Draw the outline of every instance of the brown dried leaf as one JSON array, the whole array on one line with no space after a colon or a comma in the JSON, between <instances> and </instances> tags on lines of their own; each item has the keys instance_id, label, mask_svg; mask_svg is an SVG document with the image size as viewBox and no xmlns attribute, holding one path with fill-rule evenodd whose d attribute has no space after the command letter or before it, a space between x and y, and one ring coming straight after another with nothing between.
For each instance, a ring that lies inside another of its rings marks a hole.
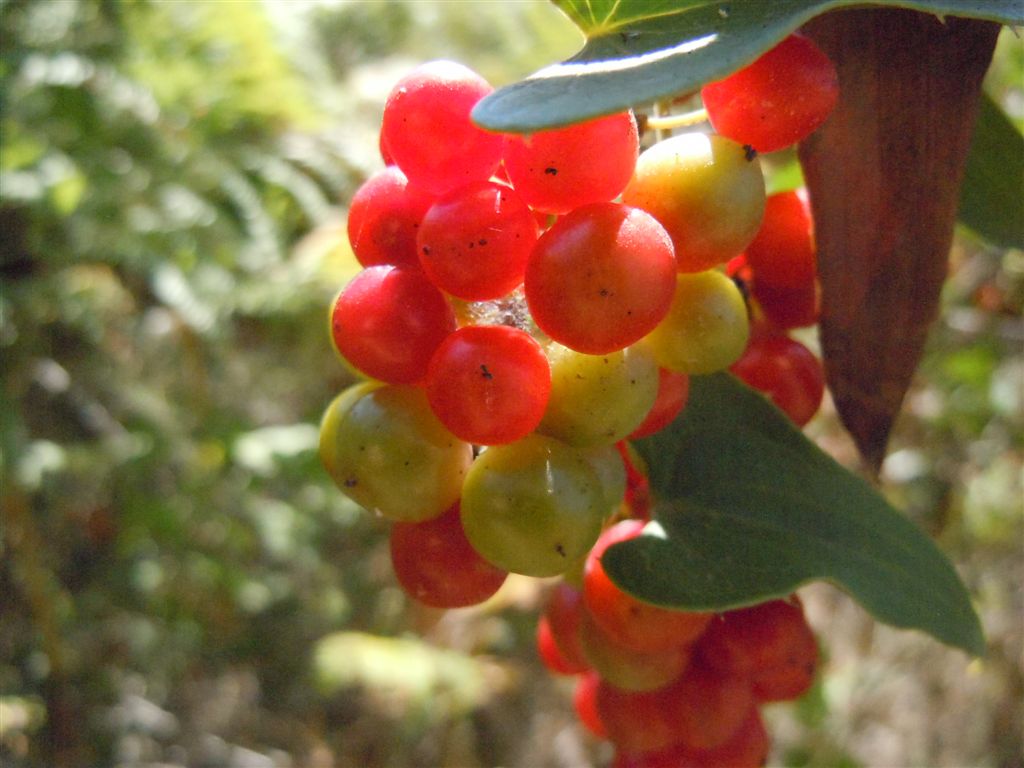
<instances>
[{"instance_id":1,"label":"brown dried leaf","mask_svg":"<svg viewBox=\"0 0 1024 768\"><path fill-rule=\"evenodd\" d=\"M814 211L822 290L821 339L828 382L841 417L867 463L876 473L884 457L889 434L920 358L929 327L937 315L957 211L961 181L977 109L981 81L990 61L1000 25L976 20L937 17L912 11L886 9L837 12L818 17L803 29L833 58L839 73L841 96L836 110L823 127L801 145L799 153Z\"/></svg>"}]
</instances>

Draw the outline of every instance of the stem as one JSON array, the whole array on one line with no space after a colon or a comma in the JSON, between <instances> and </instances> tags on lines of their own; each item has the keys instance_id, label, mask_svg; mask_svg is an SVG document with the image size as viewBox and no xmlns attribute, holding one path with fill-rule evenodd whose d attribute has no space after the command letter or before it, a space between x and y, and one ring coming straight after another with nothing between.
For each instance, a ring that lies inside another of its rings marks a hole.
<instances>
[{"instance_id":1,"label":"stem","mask_svg":"<svg viewBox=\"0 0 1024 768\"><path fill-rule=\"evenodd\" d=\"M707 121L708 119L707 111L703 108L689 112L678 114L667 114L663 115L659 114L656 107L655 114L648 117L647 122L648 127L657 131L670 131L676 128L689 127Z\"/></svg>"}]
</instances>

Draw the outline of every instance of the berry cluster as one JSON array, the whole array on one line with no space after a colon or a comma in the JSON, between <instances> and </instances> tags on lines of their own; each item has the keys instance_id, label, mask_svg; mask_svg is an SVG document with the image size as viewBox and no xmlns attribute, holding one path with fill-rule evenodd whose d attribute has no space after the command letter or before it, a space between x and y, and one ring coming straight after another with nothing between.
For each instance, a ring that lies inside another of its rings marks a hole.
<instances>
[{"instance_id":1,"label":"berry cluster","mask_svg":"<svg viewBox=\"0 0 1024 768\"><path fill-rule=\"evenodd\" d=\"M732 91L763 88L756 109L781 97L777 78L749 76L767 61L810 90L799 64L821 69L819 58L793 51L789 40L734 78L706 87L705 102L715 133L684 133L640 151L637 122L629 111L527 136L490 134L471 123L469 110L492 89L480 76L459 64L440 61L421 66L394 86L385 106L379 146L387 167L364 182L350 204L347 235L363 270L339 293L330 310L330 335L341 358L366 380L345 390L329 405L321 426L320 457L335 483L351 499L392 521L390 547L396 577L409 596L434 607L451 608L477 604L495 593L510 572L540 577L564 576L538 626L542 658L558 673L584 673L576 700L582 720L618 745L618 766L758 765L769 743L754 702L794 698L811 683L817 650L796 598L714 616L654 607L623 593L605 575L600 558L608 545L639 534L649 514L646 481L628 441L663 429L684 409L690 376L731 369L770 397L801 426L817 409L823 387L818 360L785 332L816 320L814 246L806 200L796 193L766 196L758 154L801 139L826 117L825 99L803 98L794 109L737 116Z\"/></svg>"},{"instance_id":2,"label":"berry cluster","mask_svg":"<svg viewBox=\"0 0 1024 768\"><path fill-rule=\"evenodd\" d=\"M816 275L816 252L813 235L813 224L804 190L775 193L767 197L763 222L757 234L744 253L729 261L725 270L746 290L752 322L751 338L742 356L729 369L750 386L763 392L800 427L804 426L820 408L824 392L824 374L820 361L804 344L788 335L788 331L817 323L819 308L819 294Z\"/></svg>"},{"instance_id":3,"label":"berry cluster","mask_svg":"<svg viewBox=\"0 0 1024 768\"><path fill-rule=\"evenodd\" d=\"M604 573L599 558L605 546L639 534L640 521L626 520L606 530L586 563L582 589L563 581L552 591L538 625L537 646L545 666L557 675L579 675L573 700L580 722L597 737L610 740L617 750L613 768L738 768L763 765L771 744L759 710L763 703L794 700L812 685L818 659L817 645L797 596L715 615L668 610L641 603L615 588Z\"/></svg>"}]
</instances>

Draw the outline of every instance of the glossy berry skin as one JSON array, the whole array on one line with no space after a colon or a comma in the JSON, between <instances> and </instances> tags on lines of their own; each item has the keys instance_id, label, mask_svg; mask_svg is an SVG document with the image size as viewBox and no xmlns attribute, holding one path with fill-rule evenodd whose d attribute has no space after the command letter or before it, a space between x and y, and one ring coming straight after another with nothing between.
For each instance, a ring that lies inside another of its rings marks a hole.
<instances>
[{"instance_id":1,"label":"glossy berry skin","mask_svg":"<svg viewBox=\"0 0 1024 768\"><path fill-rule=\"evenodd\" d=\"M611 201L621 193L632 175L638 156L638 131L632 112L624 112L564 127L523 136L511 135L505 138L503 153L504 167L512 184L532 208L546 213L563 214L586 204Z\"/></svg>"},{"instance_id":2,"label":"glossy berry skin","mask_svg":"<svg viewBox=\"0 0 1024 768\"><path fill-rule=\"evenodd\" d=\"M643 152L638 160L634 176L623 193L622 203L648 211L663 225L673 241L678 270L686 272L700 272L724 262L740 253L754 237L761 223L765 201L764 181L759 160L748 148L721 136L687 132L658 143Z\"/></svg>"},{"instance_id":3,"label":"glossy berry skin","mask_svg":"<svg viewBox=\"0 0 1024 768\"><path fill-rule=\"evenodd\" d=\"M552 344L547 349L552 375L552 389L547 409L537 431L583 448L614 444L634 430L643 420L655 401L658 387L658 369L651 351L641 344L603 355L587 355Z\"/></svg>"},{"instance_id":4,"label":"glossy berry skin","mask_svg":"<svg viewBox=\"0 0 1024 768\"><path fill-rule=\"evenodd\" d=\"M710 750L725 744L742 726L755 702L749 681L737 676L722 674L692 662L682 676L665 687L645 692L629 692L616 688L604 681L599 685L596 698L599 714L612 742L622 751L634 753L659 750L677 744L691 750Z\"/></svg>"},{"instance_id":5,"label":"glossy berry skin","mask_svg":"<svg viewBox=\"0 0 1024 768\"><path fill-rule=\"evenodd\" d=\"M747 308L742 293L733 281L720 272L711 270L704 272L678 275L675 294L669 312L659 325L645 339L644 344L651 349L659 366L679 373L696 374L707 374L725 369L739 358L746 347L750 332Z\"/></svg>"},{"instance_id":6,"label":"glossy berry skin","mask_svg":"<svg viewBox=\"0 0 1024 768\"><path fill-rule=\"evenodd\" d=\"M482 301L500 298L514 289L522 282L528 258L539 234L535 216L514 190L505 185L483 180L460 187L440 197L428 210L419 229L416 244L421 265L432 282L444 292L468 301Z\"/></svg>"},{"instance_id":7,"label":"glossy berry skin","mask_svg":"<svg viewBox=\"0 0 1024 768\"><path fill-rule=\"evenodd\" d=\"M552 637L567 662L577 673L591 668L583 653L580 637L580 630L583 618L582 594L579 589L563 581L554 586L548 597L544 610L543 617L550 627Z\"/></svg>"},{"instance_id":8,"label":"glossy berry skin","mask_svg":"<svg viewBox=\"0 0 1024 768\"><path fill-rule=\"evenodd\" d=\"M625 463L616 445L601 445L593 447L580 449L580 453L588 462L595 471L600 482L604 497L606 514L611 515L617 511L624 500L627 487L627 473ZM580 567L582 572L582 561Z\"/></svg>"},{"instance_id":9,"label":"glossy berry skin","mask_svg":"<svg viewBox=\"0 0 1024 768\"><path fill-rule=\"evenodd\" d=\"M586 671L587 665L578 666L566 658L553 636L549 620L545 616L541 616L538 620L535 640L538 654L544 666L553 674L564 676L575 675Z\"/></svg>"},{"instance_id":10,"label":"glossy berry skin","mask_svg":"<svg viewBox=\"0 0 1024 768\"><path fill-rule=\"evenodd\" d=\"M661 688L677 679L690 662L689 647L677 646L655 652L637 651L618 642L594 622L588 611L584 611L580 628L580 645L589 664L604 680L620 689L630 691L649 691Z\"/></svg>"},{"instance_id":11,"label":"glossy berry skin","mask_svg":"<svg viewBox=\"0 0 1024 768\"><path fill-rule=\"evenodd\" d=\"M337 351L350 363L367 376L390 383L418 383L425 377L428 364L435 350L456 327L454 313L442 294L426 278L419 269L376 266L362 270L335 299L331 315L332 338Z\"/></svg>"},{"instance_id":12,"label":"glossy berry skin","mask_svg":"<svg viewBox=\"0 0 1024 768\"><path fill-rule=\"evenodd\" d=\"M765 214L759 231L746 250L746 256L757 282L781 289L798 290L813 286L816 278L816 251L813 232L813 224L806 195L803 190L793 190L769 195L766 200Z\"/></svg>"},{"instance_id":13,"label":"glossy berry skin","mask_svg":"<svg viewBox=\"0 0 1024 768\"><path fill-rule=\"evenodd\" d=\"M461 504L463 525L470 542L483 557L500 568L529 576L544 577L560 575L588 550L598 536L604 513L604 496L600 482L591 466L575 449L555 439L534 434L513 443L490 447L476 459L468 472L462 489Z\"/></svg>"},{"instance_id":14,"label":"glossy berry skin","mask_svg":"<svg viewBox=\"0 0 1024 768\"><path fill-rule=\"evenodd\" d=\"M340 429L343 418L355 403L366 394L385 385L379 382L365 381L348 387L333 399L322 416L319 433L318 454L322 464L335 483L343 490L346 479L338 457L339 449L343 444Z\"/></svg>"},{"instance_id":15,"label":"glossy berry skin","mask_svg":"<svg viewBox=\"0 0 1024 768\"><path fill-rule=\"evenodd\" d=\"M733 373L751 387L765 393L800 428L807 424L820 408L823 399L825 384L823 367L819 360L808 348L798 341L782 334L761 334L753 337L743 355L729 368Z\"/></svg>"},{"instance_id":16,"label":"glossy berry skin","mask_svg":"<svg viewBox=\"0 0 1024 768\"><path fill-rule=\"evenodd\" d=\"M807 691L813 682L818 660L818 649L814 635L804 616L801 603L794 598L789 600L775 600L747 608L726 612L713 621L698 646L698 654L704 664L723 673L742 676L752 681L755 696L762 701L794 700Z\"/></svg>"},{"instance_id":17,"label":"glossy berry skin","mask_svg":"<svg viewBox=\"0 0 1024 768\"><path fill-rule=\"evenodd\" d=\"M596 692L601 678L596 672L590 671L581 675L577 681L573 697L573 705L578 718L587 730L596 737L602 739L607 738L607 734L597 710L596 699Z\"/></svg>"},{"instance_id":18,"label":"glossy berry skin","mask_svg":"<svg viewBox=\"0 0 1024 768\"><path fill-rule=\"evenodd\" d=\"M398 521L420 521L437 517L458 501L463 481L472 460L472 446L452 436L432 413L422 389L408 386L355 385L351 392L342 393L329 408L322 425L320 455L331 477L343 493L368 510L375 510L387 518Z\"/></svg>"},{"instance_id":19,"label":"glossy berry skin","mask_svg":"<svg viewBox=\"0 0 1024 768\"><path fill-rule=\"evenodd\" d=\"M717 132L742 144L749 144L760 152L773 152L803 140L826 120L838 100L839 84L835 66L814 42L801 35L791 35L747 67L722 80L704 86L701 93L711 123Z\"/></svg>"},{"instance_id":20,"label":"glossy berry skin","mask_svg":"<svg viewBox=\"0 0 1024 768\"><path fill-rule=\"evenodd\" d=\"M460 608L480 603L492 596L504 583L507 573L495 567L479 556L466 539L461 524L458 506L454 505L438 517L422 522L398 522L393 525L390 534L390 554L395 574L403 590L410 596L423 604L442 609Z\"/></svg>"},{"instance_id":21,"label":"glossy berry skin","mask_svg":"<svg viewBox=\"0 0 1024 768\"><path fill-rule=\"evenodd\" d=\"M659 222L644 211L613 203L599 203L578 208L558 220L538 241L527 263L524 286L528 306L535 322L552 339L572 349L589 354L601 354L622 349L637 341L653 329L667 312L672 299L676 266L672 242Z\"/></svg>"},{"instance_id":22,"label":"glossy berry skin","mask_svg":"<svg viewBox=\"0 0 1024 768\"><path fill-rule=\"evenodd\" d=\"M642 459L630 443L623 441L615 445L626 467L627 485L624 500L625 507L628 511L629 517L640 520L646 521L650 519L651 499L650 485L647 474L647 469Z\"/></svg>"},{"instance_id":23,"label":"glossy berry skin","mask_svg":"<svg viewBox=\"0 0 1024 768\"><path fill-rule=\"evenodd\" d=\"M511 442L525 437L536 428L545 412L551 389L551 374L547 359L540 345L526 332L506 326L466 326L449 335L440 345L430 360L426 380L426 391L432 409L445 426L461 439L477 444L491 445Z\"/></svg>"},{"instance_id":24,"label":"glossy berry skin","mask_svg":"<svg viewBox=\"0 0 1024 768\"><path fill-rule=\"evenodd\" d=\"M636 753L617 752L611 768L760 768L766 764L770 748L770 739L758 708L751 707L749 715L729 740L714 749L702 750L691 749L684 744L676 744L657 751Z\"/></svg>"},{"instance_id":25,"label":"glossy berry skin","mask_svg":"<svg viewBox=\"0 0 1024 768\"><path fill-rule=\"evenodd\" d=\"M630 441L659 432L670 424L682 411L688 399L689 391L689 375L682 373L678 373L661 367L659 371L659 383L657 396L654 404L643 421L629 436Z\"/></svg>"},{"instance_id":26,"label":"glossy berry skin","mask_svg":"<svg viewBox=\"0 0 1024 768\"><path fill-rule=\"evenodd\" d=\"M678 742L677 725L667 714L664 689L641 692L624 691L603 680L598 684L595 696L598 713L610 741L619 749L628 753L638 753L662 749Z\"/></svg>"},{"instance_id":27,"label":"glossy berry skin","mask_svg":"<svg viewBox=\"0 0 1024 768\"><path fill-rule=\"evenodd\" d=\"M603 532L589 553L584 569L584 603L590 616L615 642L637 651L649 653L667 652L683 648L693 643L702 633L713 615L708 613L673 610L642 602L619 589L608 576L601 562L602 557L610 545L640 536L645 524L639 520L626 520L617 523Z\"/></svg>"},{"instance_id":28,"label":"glossy berry skin","mask_svg":"<svg viewBox=\"0 0 1024 768\"><path fill-rule=\"evenodd\" d=\"M396 164L417 187L438 195L473 181L483 181L491 176L501 160L502 136L481 130L469 118L474 104L494 90L483 78L463 65L448 61L433 61L422 65L404 77L394 86L385 103L381 132L383 144Z\"/></svg>"},{"instance_id":29,"label":"glossy berry skin","mask_svg":"<svg viewBox=\"0 0 1024 768\"><path fill-rule=\"evenodd\" d=\"M417 267L419 263L416 245L417 232L424 215L433 203L435 196L409 185L404 174L397 167L391 166L376 173L360 186L351 200L347 222L347 232L352 249L359 263L365 267L385 264Z\"/></svg>"},{"instance_id":30,"label":"glossy berry skin","mask_svg":"<svg viewBox=\"0 0 1024 768\"><path fill-rule=\"evenodd\" d=\"M759 280L754 276L750 290L756 312L763 323L777 331L781 331L810 326L818 322L820 314L820 291L817 281L799 288L780 288Z\"/></svg>"}]
</instances>

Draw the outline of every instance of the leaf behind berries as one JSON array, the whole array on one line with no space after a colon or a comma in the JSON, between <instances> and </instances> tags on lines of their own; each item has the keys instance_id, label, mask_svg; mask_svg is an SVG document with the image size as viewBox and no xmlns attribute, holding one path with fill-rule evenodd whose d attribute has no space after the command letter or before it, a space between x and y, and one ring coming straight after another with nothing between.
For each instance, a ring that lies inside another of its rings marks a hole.
<instances>
[{"instance_id":1,"label":"leaf behind berries","mask_svg":"<svg viewBox=\"0 0 1024 768\"><path fill-rule=\"evenodd\" d=\"M930 326L936 318L947 266L983 75L988 67L999 30L998 24L968 19L948 19L945 24L923 14L891 9L873 9L822 16L804 29L835 63L842 86L839 102L828 120L799 146L799 154L814 215L821 297L820 335L827 380L839 414L868 465L877 472L885 455L889 434L918 364Z\"/></svg>"},{"instance_id":2,"label":"leaf behind berries","mask_svg":"<svg viewBox=\"0 0 1024 768\"><path fill-rule=\"evenodd\" d=\"M992 243L1008 248L1024 249L1024 207L1021 203L1021 191L1024 187L1024 137L990 96L983 94L969 154L959 204L959 220L966 226Z\"/></svg>"},{"instance_id":3,"label":"leaf behind berries","mask_svg":"<svg viewBox=\"0 0 1024 768\"><path fill-rule=\"evenodd\" d=\"M619 586L643 600L660 605L693 610L724 610L784 596L811 580L826 580L845 590L876 618L893 626L923 630L943 642L980 656L986 644L967 591L950 562L922 530L886 502L867 482L845 469L812 443L766 400L727 373L692 378L690 400L682 416L667 429L635 444L649 466L651 487L659 499L654 520L639 538L611 546L602 559L607 572Z\"/></svg>"},{"instance_id":4,"label":"leaf behind berries","mask_svg":"<svg viewBox=\"0 0 1024 768\"><path fill-rule=\"evenodd\" d=\"M522 81L500 89L482 100L472 112L479 125L494 131L525 133L569 124L694 91L705 83L721 78L746 65L808 21L824 12L866 4L861 0L651 0L553 0L587 37L583 49L564 63L548 67ZM938 15L977 18L1013 25L1024 24L1024 6L1005 0L878 0L870 5L908 8Z\"/></svg>"}]
</instances>

